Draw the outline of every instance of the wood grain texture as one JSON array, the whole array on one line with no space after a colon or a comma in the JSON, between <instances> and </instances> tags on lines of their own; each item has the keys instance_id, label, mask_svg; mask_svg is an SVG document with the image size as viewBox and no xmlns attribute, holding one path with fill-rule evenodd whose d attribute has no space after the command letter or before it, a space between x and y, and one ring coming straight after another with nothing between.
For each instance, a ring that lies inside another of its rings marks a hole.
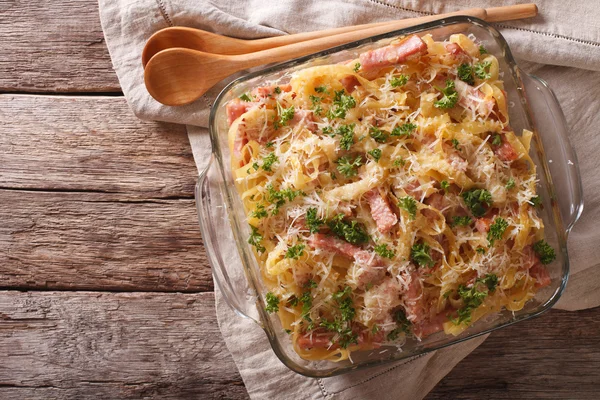
<instances>
[{"instance_id":1,"label":"wood grain texture","mask_svg":"<svg viewBox=\"0 0 600 400\"><path fill-rule=\"evenodd\" d=\"M93 0L30 1L22 0L0 0L0 29L1 47L3 55L0 59L0 91L51 92L120 92L121 90L106 47L100 24L97 1Z\"/></svg>"},{"instance_id":2,"label":"wood grain texture","mask_svg":"<svg viewBox=\"0 0 600 400\"><path fill-rule=\"evenodd\" d=\"M220 399L225 398L246 399L247 395L240 377L221 337L215 318L213 293L187 294L108 293L14 292L0 292L0 396L3 400L42 399L128 399L149 398L172 399Z\"/></svg>"},{"instance_id":3,"label":"wood grain texture","mask_svg":"<svg viewBox=\"0 0 600 400\"><path fill-rule=\"evenodd\" d=\"M0 124L2 131L0 138L0 188L109 192L132 198L192 198L197 173L185 128L180 125L140 121L130 111L123 97L77 97L14 95L0 95Z\"/></svg>"},{"instance_id":4,"label":"wood grain texture","mask_svg":"<svg viewBox=\"0 0 600 400\"><path fill-rule=\"evenodd\" d=\"M122 200L118 195L91 193L63 193L32 191L0 190L0 277L0 288L58 289L79 290L84 289L125 291L205 291L213 288L210 270L202 242L193 200L154 200L140 201Z\"/></svg>"},{"instance_id":5,"label":"wood grain texture","mask_svg":"<svg viewBox=\"0 0 600 400\"><path fill-rule=\"evenodd\" d=\"M500 400L527 399L584 399L597 400L600 396L600 338L598 334L600 326L600 308L572 312L553 310L542 316L495 332L479 347L456 366L427 396L426 400L449 399L472 399L483 398Z\"/></svg>"}]
</instances>

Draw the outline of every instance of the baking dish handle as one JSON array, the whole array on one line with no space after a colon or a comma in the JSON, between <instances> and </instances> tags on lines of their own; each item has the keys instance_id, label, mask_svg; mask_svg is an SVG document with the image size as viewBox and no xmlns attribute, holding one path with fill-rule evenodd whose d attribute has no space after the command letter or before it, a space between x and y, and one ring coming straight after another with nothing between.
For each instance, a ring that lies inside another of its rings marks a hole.
<instances>
[{"instance_id":1,"label":"baking dish handle","mask_svg":"<svg viewBox=\"0 0 600 400\"><path fill-rule=\"evenodd\" d=\"M562 110L554 93L545 81L535 76L523 73L522 79L529 104L536 128L539 133L556 193L555 194L558 205L566 232L568 233L580 216L583 210L583 195L581 179L576 154L569 141L567 124Z\"/></svg>"},{"instance_id":2,"label":"baking dish handle","mask_svg":"<svg viewBox=\"0 0 600 400\"><path fill-rule=\"evenodd\" d=\"M210 176L218 174L212 158L207 168L199 177L195 191L196 202L201 231L205 247L212 270L213 280L220 290L226 303L238 314L243 317L248 318L260 325L256 304L256 296L249 287L247 279L242 269L240 257L235 246L235 241L229 221L226 204L218 185Z\"/></svg>"}]
</instances>

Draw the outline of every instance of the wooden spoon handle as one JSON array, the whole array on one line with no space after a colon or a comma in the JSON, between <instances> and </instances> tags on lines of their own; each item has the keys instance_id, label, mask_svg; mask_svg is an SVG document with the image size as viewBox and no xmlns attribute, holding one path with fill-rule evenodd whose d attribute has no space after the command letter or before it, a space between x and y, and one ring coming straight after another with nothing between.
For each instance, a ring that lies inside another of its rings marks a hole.
<instances>
[{"instance_id":1,"label":"wooden spoon handle","mask_svg":"<svg viewBox=\"0 0 600 400\"><path fill-rule=\"evenodd\" d=\"M236 70L240 70L270 63L279 62L290 59L299 57L333 47L354 41L400 29L456 15L465 15L485 19L487 15L485 9L479 8L475 8L457 12L445 14L422 17L412 19L396 21L392 23L372 27L356 31L351 31L336 35L323 37L316 39L287 45L242 55L229 56L231 61L234 61Z\"/></svg>"},{"instance_id":2,"label":"wooden spoon handle","mask_svg":"<svg viewBox=\"0 0 600 400\"><path fill-rule=\"evenodd\" d=\"M538 9L536 4L533 3L514 5L509 6L486 8L487 15L486 22L496 22L514 20L535 17L538 13Z\"/></svg>"}]
</instances>

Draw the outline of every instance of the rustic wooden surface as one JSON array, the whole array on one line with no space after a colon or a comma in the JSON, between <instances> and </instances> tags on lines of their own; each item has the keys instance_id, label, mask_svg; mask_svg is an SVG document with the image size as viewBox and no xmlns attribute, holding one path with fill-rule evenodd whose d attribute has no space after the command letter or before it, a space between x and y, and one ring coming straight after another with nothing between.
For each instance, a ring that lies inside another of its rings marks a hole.
<instances>
[{"instance_id":1,"label":"rustic wooden surface","mask_svg":"<svg viewBox=\"0 0 600 400\"><path fill-rule=\"evenodd\" d=\"M243 384L216 326L210 272L196 220L193 194L196 172L185 132L179 126L138 121L130 112L122 96L101 34L96 0L55 0L44 2L0 0L0 37L2 41L0 61L0 353L0 399L82 399L153 398L178 399L247 398ZM561 398L594 399L600 398L600 338L597 332L600 321L600 308L576 312L552 311L541 317L497 332L463 361L428 395L427 399L462 399L485 398L506 399Z\"/></svg>"}]
</instances>

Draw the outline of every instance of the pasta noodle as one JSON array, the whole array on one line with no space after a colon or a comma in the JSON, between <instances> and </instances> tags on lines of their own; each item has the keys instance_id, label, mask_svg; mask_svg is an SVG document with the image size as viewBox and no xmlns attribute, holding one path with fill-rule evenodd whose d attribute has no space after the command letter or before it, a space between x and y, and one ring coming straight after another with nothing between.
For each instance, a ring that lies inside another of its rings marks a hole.
<instances>
[{"instance_id":1,"label":"pasta noodle","mask_svg":"<svg viewBox=\"0 0 600 400\"><path fill-rule=\"evenodd\" d=\"M252 231L250 238L268 292L265 297L266 311L277 313L284 329L289 333L297 353L305 359L338 361L349 358L352 351L372 349L385 344L402 344L408 335L420 339L442 330L447 334L457 335L481 318L505 308L512 311L521 310L540 288L551 283L545 266L555 258L554 251L543 239L543 222L537 214L536 173L529 151L532 133L524 130L519 137L512 131L498 61L470 38L460 34L436 42L430 35L409 37L360 55L358 59L339 64L309 67L293 73L288 83L273 82L231 101L227 106L233 173Z\"/></svg>"}]
</instances>

